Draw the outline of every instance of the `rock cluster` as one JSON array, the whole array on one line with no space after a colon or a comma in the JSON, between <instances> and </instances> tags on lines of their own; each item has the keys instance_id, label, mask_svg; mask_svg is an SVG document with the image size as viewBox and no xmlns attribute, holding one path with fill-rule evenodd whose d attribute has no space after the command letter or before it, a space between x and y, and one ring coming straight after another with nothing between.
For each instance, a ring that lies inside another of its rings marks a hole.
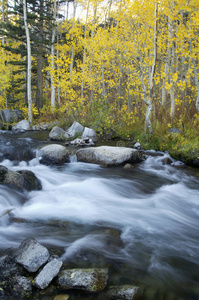
<instances>
[{"instance_id":1,"label":"rock cluster","mask_svg":"<svg viewBox=\"0 0 199 300\"><path fill-rule=\"evenodd\" d=\"M56 257L51 257L48 249L32 238L25 239L16 251L14 255L5 255L0 258L0 296L4 296L7 297L6 291L10 288L13 297L23 299L23 297L31 297L34 289L34 294L49 287L53 292L54 296L54 300L65 299L70 299L69 295L62 293L68 290L76 290L89 294L102 293L103 299L117 299L126 300L134 299L140 288L133 286L112 286L108 287L109 272L108 268L99 268L81 269L77 268L71 269L66 268L60 258Z\"/></svg>"}]
</instances>

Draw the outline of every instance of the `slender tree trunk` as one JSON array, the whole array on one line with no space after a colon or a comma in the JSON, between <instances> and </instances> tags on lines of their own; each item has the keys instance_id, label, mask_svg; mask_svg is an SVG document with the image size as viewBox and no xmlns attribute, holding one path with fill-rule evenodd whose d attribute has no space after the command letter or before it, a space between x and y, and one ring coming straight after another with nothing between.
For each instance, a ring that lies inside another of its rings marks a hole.
<instances>
[{"instance_id":1,"label":"slender tree trunk","mask_svg":"<svg viewBox=\"0 0 199 300\"><path fill-rule=\"evenodd\" d=\"M32 124L32 105L31 88L31 48L29 32L27 21L27 13L26 4L26 0L23 0L23 7L24 23L26 35L27 45L27 62L28 60L27 69L27 87L28 105L28 119L30 124Z\"/></svg>"},{"instance_id":2,"label":"slender tree trunk","mask_svg":"<svg viewBox=\"0 0 199 300\"><path fill-rule=\"evenodd\" d=\"M54 70L55 66L54 59L54 48L55 38L56 24L55 26L56 18L56 12L57 8L56 4L56 0L54 0L53 17L54 25L53 23L52 36L51 55L51 66L53 72ZM54 78L52 73L53 73L52 71L51 74L51 105L54 110L55 106L55 93Z\"/></svg>"},{"instance_id":3,"label":"slender tree trunk","mask_svg":"<svg viewBox=\"0 0 199 300\"><path fill-rule=\"evenodd\" d=\"M43 71L42 73L43 65L43 26L43 22L44 4L44 0L40 0L40 12L39 29L38 38L37 57L37 82L36 101L36 105L39 111L42 107L43 86Z\"/></svg>"},{"instance_id":4,"label":"slender tree trunk","mask_svg":"<svg viewBox=\"0 0 199 300\"><path fill-rule=\"evenodd\" d=\"M2 0L2 30L4 33L4 28L5 16L4 5L4 3L5 5L4 0ZM5 101L5 105L6 109L8 107L7 98L6 92L6 88L4 88L4 95ZM2 37L2 46L6 45L5 44L5 37L3 32Z\"/></svg>"},{"instance_id":5,"label":"slender tree trunk","mask_svg":"<svg viewBox=\"0 0 199 300\"><path fill-rule=\"evenodd\" d=\"M86 51L86 47L85 42L86 44L86 39L87 23L88 18L89 6L89 0L87 6L86 19L84 33L84 42L83 57L82 75L81 91L81 105L83 104L84 88L84 73L85 67Z\"/></svg>"},{"instance_id":6,"label":"slender tree trunk","mask_svg":"<svg viewBox=\"0 0 199 300\"><path fill-rule=\"evenodd\" d=\"M72 72L74 64L74 43L72 46L71 57L70 72L70 82L72 78ZM77 2L73 1L73 19L72 30L74 27L74 25L76 13L76 3ZM72 40L73 38L73 32L72 34Z\"/></svg>"},{"instance_id":7,"label":"slender tree trunk","mask_svg":"<svg viewBox=\"0 0 199 300\"><path fill-rule=\"evenodd\" d=\"M157 22L158 8L158 4L156 1L155 6L155 14L154 35L154 47L153 60L151 73L150 78L150 87L148 99L147 104L147 111L145 121L145 133L147 130L148 127L150 133L152 133L152 130L150 118L152 110L152 105L154 86L154 77L156 68L157 54Z\"/></svg>"},{"instance_id":8,"label":"slender tree trunk","mask_svg":"<svg viewBox=\"0 0 199 300\"><path fill-rule=\"evenodd\" d=\"M192 60L194 71L195 82L197 90L197 93L196 106L197 111L199 112L199 83L197 71L196 64L195 60L192 54L192 44L191 39L189 43L190 45L190 53L192 57Z\"/></svg>"}]
</instances>

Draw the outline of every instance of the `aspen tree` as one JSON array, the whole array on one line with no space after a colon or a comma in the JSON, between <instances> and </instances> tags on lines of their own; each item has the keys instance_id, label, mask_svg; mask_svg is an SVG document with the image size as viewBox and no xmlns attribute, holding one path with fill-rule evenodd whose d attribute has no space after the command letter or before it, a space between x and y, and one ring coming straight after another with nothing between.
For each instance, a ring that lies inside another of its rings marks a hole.
<instances>
[{"instance_id":1,"label":"aspen tree","mask_svg":"<svg viewBox=\"0 0 199 300\"><path fill-rule=\"evenodd\" d=\"M53 72L55 67L54 56L54 45L55 41L56 25L55 26L57 10L56 0L54 0L53 13L53 18L54 22L52 30L52 38L51 43L52 41L51 48L51 66ZM52 72L51 75L51 105L54 110L55 107L55 91L54 78Z\"/></svg>"},{"instance_id":2,"label":"aspen tree","mask_svg":"<svg viewBox=\"0 0 199 300\"><path fill-rule=\"evenodd\" d=\"M28 60L27 69L27 87L28 105L28 119L31 125L32 123L32 108L31 83L31 46L30 41L29 30L27 22L27 15L26 0L23 0L23 7L24 23L26 35L27 45L27 62Z\"/></svg>"}]
</instances>

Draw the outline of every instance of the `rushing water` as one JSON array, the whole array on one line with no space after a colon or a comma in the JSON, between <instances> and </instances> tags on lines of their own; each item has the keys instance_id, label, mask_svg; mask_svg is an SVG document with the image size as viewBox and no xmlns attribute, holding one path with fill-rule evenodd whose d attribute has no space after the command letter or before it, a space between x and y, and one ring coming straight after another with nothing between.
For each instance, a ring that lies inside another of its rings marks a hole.
<instances>
[{"instance_id":1,"label":"rushing water","mask_svg":"<svg viewBox=\"0 0 199 300\"><path fill-rule=\"evenodd\" d=\"M171 165L162 164L162 157L149 157L143 162L137 165L132 170L126 170L121 167L113 168L107 168L92 164L76 162L74 158L68 163L60 167L52 167L41 165L36 158L32 158L37 142L34 137L14 136L1 133L0 137L2 164L12 170L29 169L42 181L43 190L21 193L4 186L0 186L0 249L15 248L27 237L31 236L48 247L59 249L63 260L68 266L77 267L108 266L110 270L109 285L133 284L140 286L143 292L141 299L199 299L199 290L198 286L199 268L199 171L183 166L176 161ZM18 154L17 160L5 159L5 149L11 145L15 151L21 152L19 145L24 149L32 149L29 161L21 160Z\"/></svg>"}]
</instances>

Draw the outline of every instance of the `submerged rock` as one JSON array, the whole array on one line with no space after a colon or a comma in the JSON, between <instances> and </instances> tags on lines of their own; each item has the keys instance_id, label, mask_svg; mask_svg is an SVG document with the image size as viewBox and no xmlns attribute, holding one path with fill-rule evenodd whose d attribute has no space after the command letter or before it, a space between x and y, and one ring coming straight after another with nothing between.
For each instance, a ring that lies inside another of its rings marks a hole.
<instances>
[{"instance_id":1,"label":"submerged rock","mask_svg":"<svg viewBox=\"0 0 199 300\"><path fill-rule=\"evenodd\" d=\"M143 157L141 153L137 149L133 149L124 147L122 147L100 146L102 147L94 147L83 149L78 150L76 154L77 156L77 160L79 161L98 164L110 166L114 166L124 164L129 162L130 163L137 162L143 160Z\"/></svg>"},{"instance_id":2,"label":"submerged rock","mask_svg":"<svg viewBox=\"0 0 199 300\"><path fill-rule=\"evenodd\" d=\"M14 126L13 125L12 130L18 130L22 131L31 130L29 122L27 120L23 120L19 122Z\"/></svg>"},{"instance_id":3,"label":"submerged rock","mask_svg":"<svg viewBox=\"0 0 199 300\"><path fill-rule=\"evenodd\" d=\"M65 133L67 132L65 131L61 128L57 126L56 126L54 127L53 127L49 134L49 138L52 140L63 141L70 137L69 134Z\"/></svg>"},{"instance_id":4,"label":"submerged rock","mask_svg":"<svg viewBox=\"0 0 199 300\"><path fill-rule=\"evenodd\" d=\"M46 247L45 247L38 243L35 239L31 238L28 238L22 242L17 251L17 254L15 258L15 261L23 266L27 271L32 272L36 272L42 265L46 263L49 257L49 253Z\"/></svg>"},{"instance_id":5,"label":"submerged rock","mask_svg":"<svg viewBox=\"0 0 199 300\"><path fill-rule=\"evenodd\" d=\"M34 284L37 287L41 289L45 289L50 283L58 274L61 268L63 263L57 259L54 259L47 264L44 267L41 271L37 276L35 279Z\"/></svg>"},{"instance_id":6,"label":"submerged rock","mask_svg":"<svg viewBox=\"0 0 199 300\"><path fill-rule=\"evenodd\" d=\"M32 171L26 170L16 171L11 171L7 168L5 166L1 166L0 164L0 184L3 184L8 186L14 188L21 190L25 189L29 191L36 190L41 190L42 188L41 182L35 175Z\"/></svg>"},{"instance_id":7,"label":"submerged rock","mask_svg":"<svg viewBox=\"0 0 199 300\"><path fill-rule=\"evenodd\" d=\"M69 152L64 146L56 144L52 144L44 147L40 149L37 155L37 157L39 157L40 162L47 165L54 164L59 164L57 165L67 162L69 162Z\"/></svg>"},{"instance_id":8,"label":"submerged rock","mask_svg":"<svg viewBox=\"0 0 199 300\"><path fill-rule=\"evenodd\" d=\"M123 285L125 286L110 286L107 291L106 296L108 299L125 300L133 300L137 294L139 290L139 288L135 286L127 285Z\"/></svg>"},{"instance_id":9,"label":"submerged rock","mask_svg":"<svg viewBox=\"0 0 199 300\"><path fill-rule=\"evenodd\" d=\"M83 290L90 293L94 293L102 291L106 286L108 278L108 269L106 268L95 268L93 269L73 269L63 270L58 276L58 282L63 289L74 289Z\"/></svg>"},{"instance_id":10,"label":"submerged rock","mask_svg":"<svg viewBox=\"0 0 199 300\"><path fill-rule=\"evenodd\" d=\"M14 281L13 287L14 291L14 294L20 296L27 296L31 295L32 291L32 284L31 280L27 278L24 276L15 276Z\"/></svg>"}]
</instances>

